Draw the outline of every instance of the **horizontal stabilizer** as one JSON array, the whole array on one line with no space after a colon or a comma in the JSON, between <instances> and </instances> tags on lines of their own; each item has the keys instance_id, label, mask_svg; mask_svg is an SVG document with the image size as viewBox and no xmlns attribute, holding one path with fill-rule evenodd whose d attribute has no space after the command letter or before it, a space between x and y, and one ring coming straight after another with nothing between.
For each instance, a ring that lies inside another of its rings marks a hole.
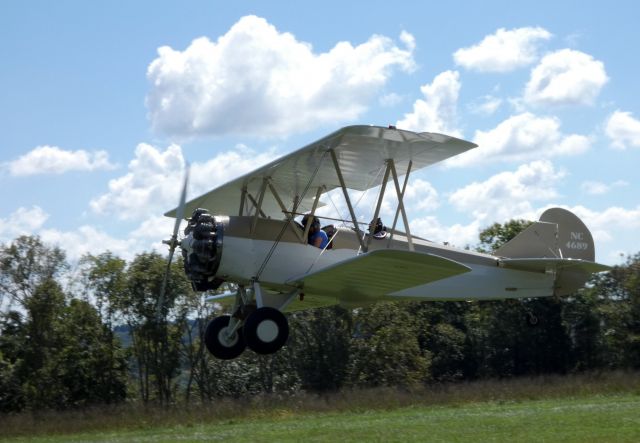
<instances>
[{"instance_id":1,"label":"horizontal stabilizer","mask_svg":"<svg viewBox=\"0 0 640 443\"><path fill-rule=\"evenodd\" d=\"M542 258L506 258L500 260L500 265L506 268L514 269L537 272L555 271L564 270L580 271L591 274L611 270L610 266L605 265L589 261L578 259Z\"/></svg>"},{"instance_id":2,"label":"horizontal stabilizer","mask_svg":"<svg viewBox=\"0 0 640 443\"><path fill-rule=\"evenodd\" d=\"M346 302L357 302L377 298L405 289L461 274L470 271L469 267L455 261L435 255L417 252L393 250L378 250L355 257L337 264L292 280L288 283L302 284L305 295L323 295L334 296Z\"/></svg>"},{"instance_id":3,"label":"horizontal stabilizer","mask_svg":"<svg viewBox=\"0 0 640 443\"><path fill-rule=\"evenodd\" d=\"M562 258L506 258L500 260L500 266L512 269L545 273L555 273L554 292L555 295L567 295L573 293L583 286L590 279L591 274L610 270L611 267L591 261L580 259Z\"/></svg>"}]
</instances>

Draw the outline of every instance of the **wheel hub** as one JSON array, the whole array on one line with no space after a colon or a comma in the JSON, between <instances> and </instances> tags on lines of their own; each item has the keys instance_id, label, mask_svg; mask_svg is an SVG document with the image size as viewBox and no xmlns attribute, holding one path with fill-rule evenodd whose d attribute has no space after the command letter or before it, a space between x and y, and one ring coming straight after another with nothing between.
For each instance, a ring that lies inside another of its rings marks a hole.
<instances>
[{"instance_id":1,"label":"wheel hub","mask_svg":"<svg viewBox=\"0 0 640 443\"><path fill-rule=\"evenodd\" d=\"M265 343L269 343L275 340L278 336L279 330L278 325L274 321L270 319L266 319L259 324L256 331L258 338Z\"/></svg>"},{"instance_id":2,"label":"wheel hub","mask_svg":"<svg viewBox=\"0 0 640 443\"><path fill-rule=\"evenodd\" d=\"M219 331L218 336L218 338L219 342L225 346L230 347L234 346L238 341L238 334L234 332L232 335L229 335L229 328L227 327L228 328L223 328Z\"/></svg>"}]
</instances>

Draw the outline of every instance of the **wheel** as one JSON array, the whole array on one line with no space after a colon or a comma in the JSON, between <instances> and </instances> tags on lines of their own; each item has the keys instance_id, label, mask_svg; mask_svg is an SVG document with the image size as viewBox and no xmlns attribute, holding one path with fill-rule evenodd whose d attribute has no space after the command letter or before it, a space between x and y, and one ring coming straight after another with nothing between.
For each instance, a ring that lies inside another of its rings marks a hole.
<instances>
[{"instance_id":1,"label":"wheel","mask_svg":"<svg viewBox=\"0 0 640 443\"><path fill-rule=\"evenodd\" d=\"M229 340L226 336L226 330L230 320L230 315L225 315L217 317L210 321L206 328L204 336L205 344L209 352L217 358L227 360L235 358L241 354L247 346L243 336L242 328L238 329Z\"/></svg>"},{"instance_id":2,"label":"wheel","mask_svg":"<svg viewBox=\"0 0 640 443\"><path fill-rule=\"evenodd\" d=\"M269 307L264 307L256 309L246 320L244 327L244 335L247 346L255 352L261 354L270 354L275 352L281 348L287 340L289 335L289 328L287 319L279 310Z\"/></svg>"}]
</instances>

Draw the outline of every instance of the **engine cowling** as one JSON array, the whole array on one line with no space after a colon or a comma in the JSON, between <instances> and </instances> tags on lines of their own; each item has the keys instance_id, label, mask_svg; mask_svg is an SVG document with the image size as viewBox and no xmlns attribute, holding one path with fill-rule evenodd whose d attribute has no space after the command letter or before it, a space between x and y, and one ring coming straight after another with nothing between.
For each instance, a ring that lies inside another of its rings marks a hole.
<instances>
[{"instance_id":1,"label":"engine cowling","mask_svg":"<svg viewBox=\"0 0 640 443\"><path fill-rule=\"evenodd\" d=\"M194 210L184 231L185 236L181 243L181 247L186 276L191 280L193 289L197 291L215 290L225 281L215 276L221 261L224 229L223 223L219 221L205 209L198 208Z\"/></svg>"}]
</instances>

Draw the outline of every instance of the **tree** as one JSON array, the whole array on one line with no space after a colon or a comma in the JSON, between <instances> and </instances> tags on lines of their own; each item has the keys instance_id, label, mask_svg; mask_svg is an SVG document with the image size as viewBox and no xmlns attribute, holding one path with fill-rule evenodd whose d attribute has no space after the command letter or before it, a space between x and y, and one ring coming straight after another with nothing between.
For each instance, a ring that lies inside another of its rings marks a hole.
<instances>
[{"instance_id":1,"label":"tree","mask_svg":"<svg viewBox=\"0 0 640 443\"><path fill-rule=\"evenodd\" d=\"M184 318L189 310L180 309L180 300L195 296L184 274L181 259L172 264L164 298L161 304L159 298L163 278L166 267L166 260L157 253L143 253L135 257L126 270L126 289L122 297L117 300L116 309L128 326L132 342L131 350L137 375L140 397L145 403L154 400L164 404L171 403L175 399L176 379L181 372L180 344L183 333Z\"/></svg>"},{"instance_id":2,"label":"tree","mask_svg":"<svg viewBox=\"0 0 640 443\"><path fill-rule=\"evenodd\" d=\"M63 253L59 248L46 246L36 237L20 237L8 246L0 248L0 287L18 309L1 313L0 319L0 397L9 400L2 407L10 410L54 408L59 409L95 403L119 401L124 398L126 385L124 359L118 347L109 341L112 336L101 320L95 308L87 302L76 299L64 291L59 281L61 275L67 267ZM117 358L105 359L109 345ZM112 374L111 382L104 382L105 374Z\"/></svg>"},{"instance_id":3,"label":"tree","mask_svg":"<svg viewBox=\"0 0 640 443\"><path fill-rule=\"evenodd\" d=\"M350 358L350 343L352 327L352 320L350 312L338 305L306 311L297 312L290 317L291 325L291 335L287 346L290 350L292 358L302 383L303 388L318 392L327 391L334 391L340 389L346 381L348 366Z\"/></svg>"},{"instance_id":4,"label":"tree","mask_svg":"<svg viewBox=\"0 0 640 443\"><path fill-rule=\"evenodd\" d=\"M380 303L357 311L354 317L357 332L352 339L352 358L350 364L350 380L353 385L365 387L384 386L410 386L429 380L430 353L420 350L416 325L412 321L411 314L404 309L397 303Z\"/></svg>"},{"instance_id":5,"label":"tree","mask_svg":"<svg viewBox=\"0 0 640 443\"><path fill-rule=\"evenodd\" d=\"M535 374L550 372L564 372L569 369L571 352L570 341L563 324L562 313L562 301L552 297L547 298L521 299L510 301L488 302L480 303L480 329L474 331L482 333L473 340L476 345L481 347L475 354L483 360L478 362L478 369L480 374L496 376ZM524 220L512 220L502 224L495 223L481 232L479 250L485 252L493 252L529 226L531 222ZM530 327L527 323L527 318L535 318L541 322L535 327Z\"/></svg>"}]
</instances>

